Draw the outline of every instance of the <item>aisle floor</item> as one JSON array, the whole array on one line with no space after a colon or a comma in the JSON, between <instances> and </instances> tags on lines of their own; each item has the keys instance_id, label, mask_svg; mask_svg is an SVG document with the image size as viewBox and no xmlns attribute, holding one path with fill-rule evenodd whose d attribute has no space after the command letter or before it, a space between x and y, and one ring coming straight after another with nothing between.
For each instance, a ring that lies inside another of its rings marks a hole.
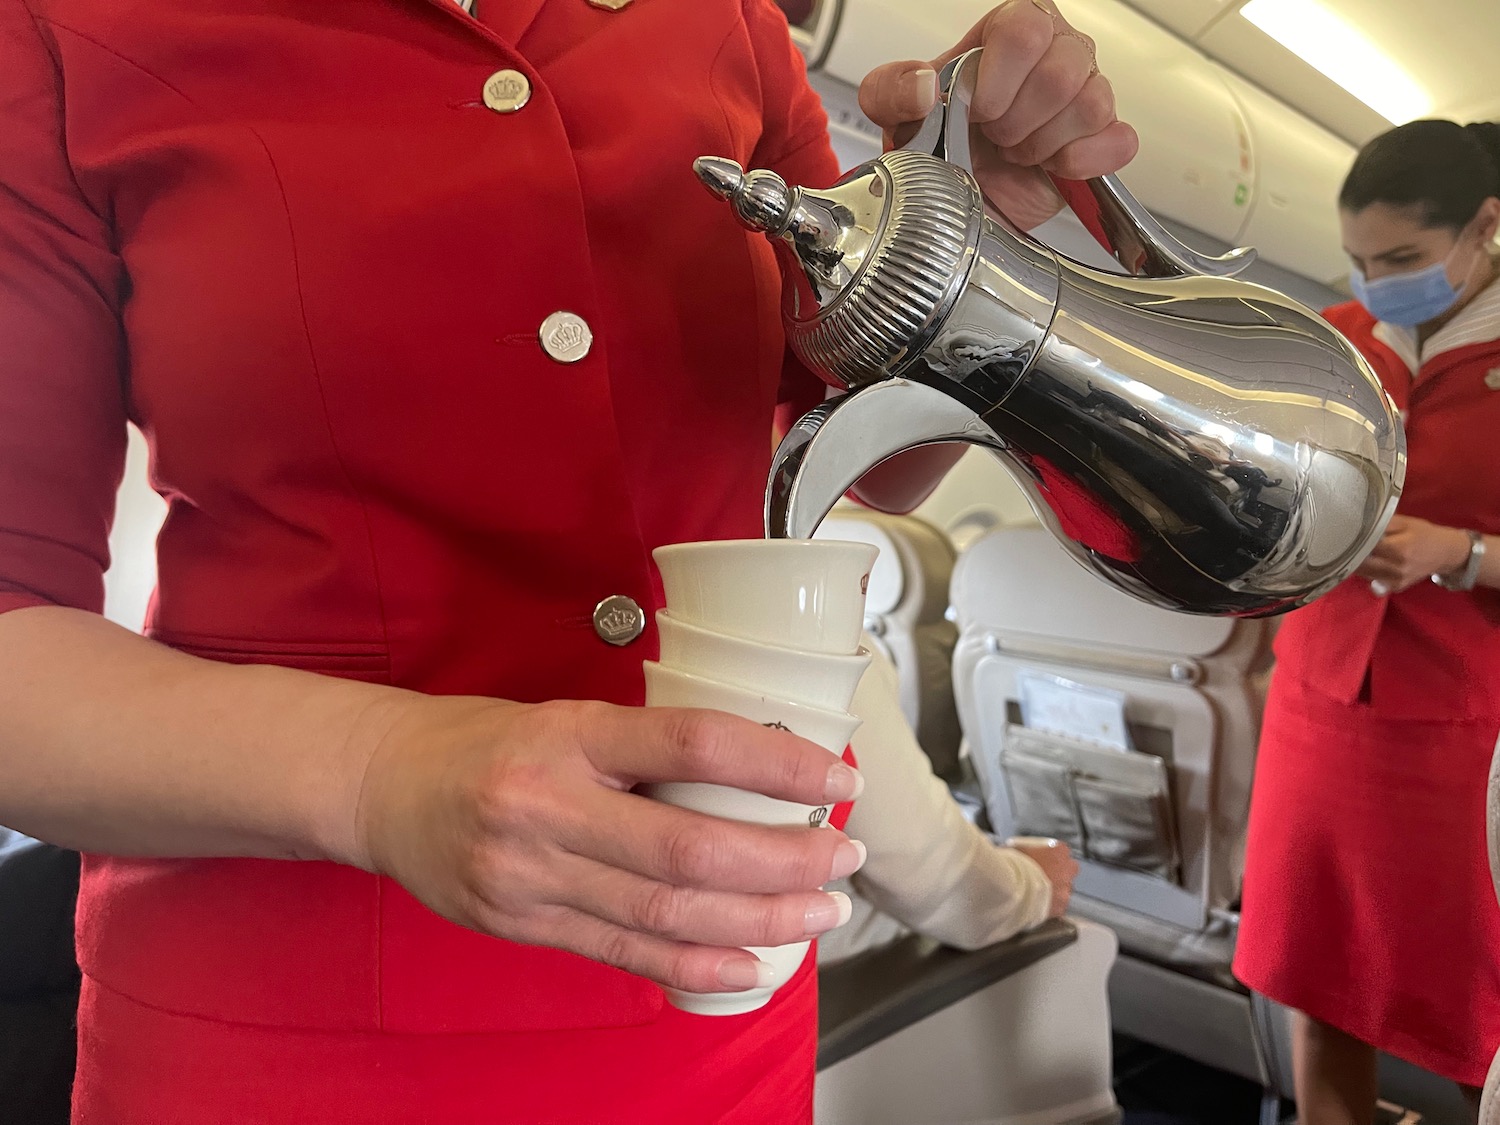
<instances>
[{"instance_id":1,"label":"aisle floor","mask_svg":"<svg viewBox=\"0 0 1500 1125\"><path fill-rule=\"evenodd\" d=\"M1259 1086L1121 1035L1114 1040L1115 1094L1125 1112L1124 1125L1258 1125L1261 1094Z\"/></svg>"},{"instance_id":2,"label":"aisle floor","mask_svg":"<svg viewBox=\"0 0 1500 1125\"><path fill-rule=\"evenodd\" d=\"M1116 1097L1124 1111L1124 1125L1259 1125L1261 1090L1255 1084L1126 1037L1114 1037ZM1393 1107L1382 1107L1374 1125L1417 1125L1423 1118ZM1289 1100L1281 1103L1281 1123L1295 1125L1295 1107Z\"/></svg>"}]
</instances>

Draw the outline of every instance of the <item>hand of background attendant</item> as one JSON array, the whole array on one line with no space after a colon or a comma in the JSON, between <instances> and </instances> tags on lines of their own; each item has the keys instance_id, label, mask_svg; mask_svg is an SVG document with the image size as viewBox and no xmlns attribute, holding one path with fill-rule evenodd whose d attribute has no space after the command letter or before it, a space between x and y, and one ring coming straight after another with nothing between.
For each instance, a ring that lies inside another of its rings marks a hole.
<instances>
[{"instance_id":1,"label":"hand of background attendant","mask_svg":"<svg viewBox=\"0 0 1500 1125\"><path fill-rule=\"evenodd\" d=\"M1394 516L1380 542L1356 573L1380 586L1376 593L1396 594L1428 579L1434 574L1449 574L1462 570L1468 562L1471 544L1465 531L1398 514Z\"/></svg>"},{"instance_id":2,"label":"hand of background attendant","mask_svg":"<svg viewBox=\"0 0 1500 1125\"><path fill-rule=\"evenodd\" d=\"M849 800L861 784L858 774L829 752L796 736L717 712L570 702L524 705L475 698L411 696L401 701L370 760L356 813L361 866L393 877L438 914L481 932L523 943L558 947L689 992L735 991L770 983L756 974L767 969L741 947L793 944L847 921L847 899L818 889L861 866L865 852L841 833L827 829L767 827L723 820L669 806L630 791L644 782L697 781L727 785L810 806Z\"/></svg>"},{"instance_id":3,"label":"hand of background attendant","mask_svg":"<svg viewBox=\"0 0 1500 1125\"><path fill-rule=\"evenodd\" d=\"M883 129L887 148L906 142L935 104L937 71L954 57L974 47L984 47L970 120L990 143L973 145L976 175L989 201L1017 226L1028 231L1058 212L1064 203L1044 172L1074 181L1116 172L1133 158L1139 146L1136 131L1116 118L1113 88L1096 66L1093 40L1070 26L1050 0L1009 0L989 12L955 47L931 62L907 61L888 64L869 73L860 89L860 105L868 117Z\"/></svg>"}]
</instances>

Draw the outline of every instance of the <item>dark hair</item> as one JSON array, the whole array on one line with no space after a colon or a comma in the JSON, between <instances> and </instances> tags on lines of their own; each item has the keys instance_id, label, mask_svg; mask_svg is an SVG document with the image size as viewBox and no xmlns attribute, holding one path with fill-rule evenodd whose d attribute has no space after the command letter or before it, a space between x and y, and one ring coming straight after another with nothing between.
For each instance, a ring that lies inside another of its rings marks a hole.
<instances>
[{"instance_id":1,"label":"dark hair","mask_svg":"<svg viewBox=\"0 0 1500 1125\"><path fill-rule=\"evenodd\" d=\"M1448 120L1419 120L1397 127L1371 140L1360 150L1339 194L1339 206L1355 213L1374 203L1420 208L1422 226L1460 229L1472 219L1488 197L1500 196L1500 123L1475 123L1463 126Z\"/></svg>"}]
</instances>

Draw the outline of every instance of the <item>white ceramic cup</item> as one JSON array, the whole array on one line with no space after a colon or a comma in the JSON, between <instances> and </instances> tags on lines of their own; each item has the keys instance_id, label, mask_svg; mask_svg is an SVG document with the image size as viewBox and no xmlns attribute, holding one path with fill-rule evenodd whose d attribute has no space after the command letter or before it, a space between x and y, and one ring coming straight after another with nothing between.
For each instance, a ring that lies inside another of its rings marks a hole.
<instances>
[{"instance_id":1,"label":"white ceramic cup","mask_svg":"<svg viewBox=\"0 0 1500 1125\"><path fill-rule=\"evenodd\" d=\"M828 540L791 540L765 539L686 543L657 548L652 554L661 573L667 609L675 619L708 629L765 643L823 653L853 654L857 651L870 572L879 549L869 544Z\"/></svg>"},{"instance_id":2,"label":"white ceramic cup","mask_svg":"<svg viewBox=\"0 0 1500 1125\"><path fill-rule=\"evenodd\" d=\"M872 656L864 648L851 655L812 652L768 644L711 630L675 618L670 611L658 611L656 619L660 641L660 662L662 666L689 672L784 699L834 711L846 711Z\"/></svg>"},{"instance_id":3,"label":"white ceramic cup","mask_svg":"<svg viewBox=\"0 0 1500 1125\"><path fill-rule=\"evenodd\" d=\"M1003 843L1006 848L1055 849L1062 847L1062 842L1056 838L1036 836L1011 836Z\"/></svg>"},{"instance_id":4,"label":"white ceramic cup","mask_svg":"<svg viewBox=\"0 0 1500 1125\"><path fill-rule=\"evenodd\" d=\"M645 664L647 706L686 707L725 711L765 725L777 724L836 753L841 753L861 721L848 714L813 707L651 662ZM826 820L830 806L807 806L725 786L700 783L665 783L641 787L644 794L658 800L712 816L760 824L821 826ZM772 968L774 976L769 986L737 992L701 994L665 988L668 1002L686 1012L707 1015L735 1015L757 1010L768 1002L776 989L791 979L806 956L811 943L806 941L778 947L747 947L748 951Z\"/></svg>"},{"instance_id":5,"label":"white ceramic cup","mask_svg":"<svg viewBox=\"0 0 1500 1125\"><path fill-rule=\"evenodd\" d=\"M746 1014L764 1007L780 987L791 980L801 966L812 944L810 940L778 947L745 947L747 952L771 967L775 977L768 986L737 992L695 993L664 987L666 998L673 1007L690 1014L710 1016L726 1016Z\"/></svg>"}]
</instances>

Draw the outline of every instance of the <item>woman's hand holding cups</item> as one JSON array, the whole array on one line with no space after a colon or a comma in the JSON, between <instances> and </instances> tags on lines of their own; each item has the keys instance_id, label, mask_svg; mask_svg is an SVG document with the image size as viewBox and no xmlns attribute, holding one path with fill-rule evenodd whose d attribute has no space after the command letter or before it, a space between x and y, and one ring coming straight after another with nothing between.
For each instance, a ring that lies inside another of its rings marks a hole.
<instances>
[{"instance_id":1,"label":"woman's hand holding cups","mask_svg":"<svg viewBox=\"0 0 1500 1125\"><path fill-rule=\"evenodd\" d=\"M864 850L838 831L738 823L655 802L631 791L636 785L675 781L712 782L811 806L850 800L862 785L858 774L828 751L789 733L724 714L669 708L640 709L577 701L527 705L467 697L403 696L371 721L380 731L367 767L356 815L360 865L393 877L433 910L461 925L513 941L562 948L688 992L717 992L762 986L765 967L741 947L793 944L835 927L847 916L846 904L818 888L859 868Z\"/></svg>"}]
</instances>

